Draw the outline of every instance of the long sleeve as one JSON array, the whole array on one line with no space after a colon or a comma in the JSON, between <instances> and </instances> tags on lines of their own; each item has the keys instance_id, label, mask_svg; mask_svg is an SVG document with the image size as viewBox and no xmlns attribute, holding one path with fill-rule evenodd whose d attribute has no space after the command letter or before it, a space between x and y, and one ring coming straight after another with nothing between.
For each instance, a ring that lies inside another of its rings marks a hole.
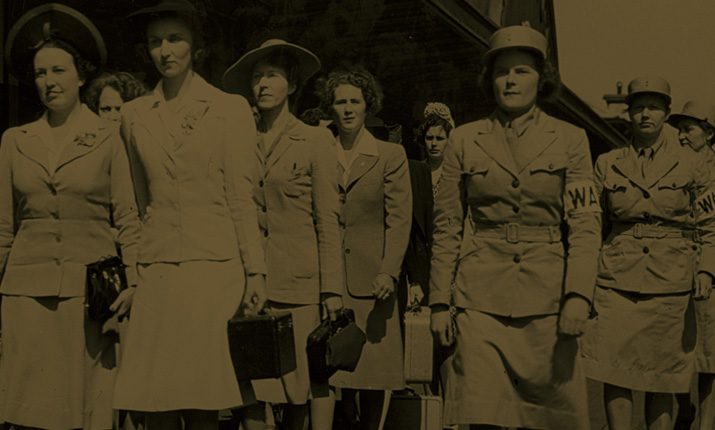
<instances>
[{"instance_id":1,"label":"long sleeve","mask_svg":"<svg viewBox=\"0 0 715 430\"><path fill-rule=\"evenodd\" d=\"M11 138L12 130L8 130L3 134L0 146L0 280L4 274L11 248L14 241L15 234L14 211L14 202L12 180L11 148L13 145Z\"/></svg>"},{"instance_id":2,"label":"long sleeve","mask_svg":"<svg viewBox=\"0 0 715 430\"><path fill-rule=\"evenodd\" d=\"M263 248L261 242L256 206L253 200L253 180L256 167L254 158L256 129L252 113L247 101L242 96L231 96L227 128L227 138L225 150L224 171L226 186L226 196L237 238L242 260L247 274L266 274L266 269Z\"/></svg>"},{"instance_id":3,"label":"long sleeve","mask_svg":"<svg viewBox=\"0 0 715 430\"><path fill-rule=\"evenodd\" d=\"M394 145L395 152L385 155L387 156L385 172L385 243L384 256L381 267L380 273L385 273L398 280L400 270L409 239L412 216L412 196L408 165L406 155L402 146Z\"/></svg>"},{"instance_id":4,"label":"long sleeve","mask_svg":"<svg viewBox=\"0 0 715 430\"><path fill-rule=\"evenodd\" d=\"M146 208L148 204L148 189L146 175L140 158L132 141L131 129L131 123L133 119L129 114L129 112L124 106L121 110L121 117L120 135L125 145L131 176L131 182L133 187L135 200L137 205L137 209L140 216L144 216L146 212Z\"/></svg>"},{"instance_id":5,"label":"long sleeve","mask_svg":"<svg viewBox=\"0 0 715 430\"><path fill-rule=\"evenodd\" d=\"M695 204L694 210L696 225L701 234L701 239L702 253L698 270L700 272L706 272L715 277L715 176L705 158L699 158L693 172L695 180Z\"/></svg>"}]
</instances>

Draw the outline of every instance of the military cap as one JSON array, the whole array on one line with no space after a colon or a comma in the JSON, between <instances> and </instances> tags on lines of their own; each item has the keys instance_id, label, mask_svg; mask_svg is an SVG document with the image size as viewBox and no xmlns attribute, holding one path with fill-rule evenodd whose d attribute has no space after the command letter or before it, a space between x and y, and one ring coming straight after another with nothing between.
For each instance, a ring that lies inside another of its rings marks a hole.
<instances>
[{"instance_id":1,"label":"military cap","mask_svg":"<svg viewBox=\"0 0 715 430\"><path fill-rule=\"evenodd\" d=\"M309 79L320 69L321 64L317 56L308 50L300 46L278 39L269 39L259 47L248 52L227 69L223 76L223 85L226 91L240 94L248 98L252 97L251 82L252 73L255 64L274 51L285 50L290 52L297 58L299 65L300 84L304 84Z\"/></svg>"},{"instance_id":2,"label":"military cap","mask_svg":"<svg viewBox=\"0 0 715 430\"><path fill-rule=\"evenodd\" d=\"M658 94L665 97L669 103L671 102L670 89L670 84L664 78L656 76L651 76L649 77L637 77L630 82L628 86L628 93L625 99L626 103L630 105L632 98L639 94L648 93Z\"/></svg>"},{"instance_id":3,"label":"military cap","mask_svg":"<svg viewBox=\"0 0 715 430\"><path fill-rule=\"evenodd\" d=\"M191 14L197 13L197 10L189 0L164 0L156 5L150 7L146 7L133 12L128 15L128 18L152 15L156 15L158 16L164 13L172 13L176 12L180 13Z\"/></svg>"},{"instance_id":4,"label":"military cap","mask_svg":"<svg viewBox=\"0 0 715 430\"><path fill-rule=\"evenodd\" d=\"M698 101L687 101L684 106L681 113L677 114L671 114L667 121L670 125L677 128L680 121L684 119L689 118L699 121L703 121L709 124L715 130L715 106L709 103Z\"/></svg>"},{"instance_id":5,"label":"military cap","mask_svg":"<svg viewBox=\"0 0 715 430\"><path fill-rule=\"evenodd\" d=\"M526 25L516 25L502 28L493 33L489 41L489 50L483 55L482 60L483 64L487 64L500 52L509 48L519 48L532 51L540 55L542 60L546 58L547 54L547 41L544 35L538 31Z\"/></svg>"},{"instance_id":6,"label":"military cap","mask_svg":"<svg viewBox=\"0 0 715 430\"><path fill-rule=\"evenodd\" d=\"M99 69L103 68L106 63L107 52L102 36L98 30L86 16L74 9L64 5L55 3L49 3L37 7L27 12L13 25L8 34L5 46L5 56L10 72L20 79L27 80L31 77L25 72L31 67L36 50L46 41L58 40L68 44L73 48L86 60Z\"/></svg>"}]
</instances>

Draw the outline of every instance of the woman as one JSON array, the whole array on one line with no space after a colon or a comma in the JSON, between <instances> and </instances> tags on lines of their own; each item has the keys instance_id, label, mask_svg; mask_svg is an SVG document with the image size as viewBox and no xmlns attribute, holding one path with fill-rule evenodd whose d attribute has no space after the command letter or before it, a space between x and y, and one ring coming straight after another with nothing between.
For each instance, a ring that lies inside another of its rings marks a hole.
<instances>
[{"instance_id":1,"label":"woman","mask_svg":"<svg viewBox=\"0 0 715 430\"><path fill-rule=\"evenodd\" d=\"M147 427L152 428L181 428L182 418L186 429L216 428L219 410L240 406L254 401L250 384L237 384L229 352L225 324L242 302L255 304L255 311L260 310L265 299L263 284L265 269L255 206L251 200L253 187L255 126L249 106L243 97L226 94L211 86L192 70L205 53L201 21L192 5L184 0L168 0L156 6L140 10L132 15L145 32L150 56L162 77L151 94L128 103L122 109L121 130L129 156L142 226L142 240L138 246L138 286L115 392L115 408L147 412Z\"/></svg>"},{"instance_id":2,"label":"woman","mask_svg":"<svg viewBox=\"0 0 715 430\"><path fill-rule=\"evenodd\" d=\"M598 158L595 168L597 190L603 205L606 236L600 255L597 285L594 301L595 323L582 345L587 377L604 382L604 396L609 427L614 430L631 428L632 413L632 390L646 391L646 423L649 429L672 429L672 393L688 392L693 371L694 319L691 309L691 298L702 299L710 295L714 270L712 208L707 206L712 197L709 190L713 177L705 158L667 139L662 127L670 110L670 85L660 77L643 77L630 81L626 101L634 135L629 146L612 150Z\"/></svg>"},{"instance_id":3,"label":"woman","mask_svg":"<svg viewBox=\"0 0 715 430\"><path fill-rule=\"evenodd\" d=\"M320 306L321 302L331 320L342 306L342 262L340 256L339 204L338 199L336 145L327 129L309 126L298 120L289 110L289 99L299 93L301 86L320 69L320 61L308 50L281 40L268 40L258 48L247 53L225 72L223 82L228 91L246 96L254 102L259 114L257 145L255 149L256 176L254 180L254 200L259 208L259 223L263 237L267 271L266 284L268 311L288 310L292 313L296 352L297 369L279 379L254 381L257 399L262 402L284 404L283 423L286 429L307 429L309 415L308 402L310 398L329 395L327 384L310 383L306 349L308 336L320 323ZM263 411L263 404L254 407Z\"/></svg>"},{"instance_id":4,"label":"woman","mask_svg":"<svg viewBox=\"0 0 715 430\"><path fill-rule=\"evenodd\" d=\"M120 113L120 109L123 104L147 93L147 91L143 83L135 78L131 74L124 72L117 72L113 73L104 73L92 81L86 93L85 97L88 107L102 118L119 122L121 118Z\"/></svg>"},{"instance_id":5,"label":"woman","mask_svg":"<svg viewBox=\"0 0 715 430\"><path fill-rule=\"evenodd\" d=\"M695 311L697 326L697 342L695 352L695 369L698 374L698 392L699 406L697 410L701 430L712 429L715 424L715 397L712 392L715 385L715 318L715 301L707 300L695 302ZM715 131L715 107L708 103L697 101L687 101L680 114L669 115L667 123L679 130L679 140L681 145L689 147L707 160L711 170L715 168L715 153L711 147ZM677 396L679 404L678 421L684 420L688 421L692 420L690 399L687 393L682 393Z\"/></svg>"},{"instance_id":6,"label":"woman","mask_svg":"<svg viewBox=\"0 0 715 430\"><path fill-rule=\"evenodd\" d=\"M546 115L537 105L557 87L558 79L546 57L547 41L542 34L528 27L514 26L500 29L491 36L489 50L484 54L483 93L492 96L498 107L489 117L453 129L444 157L442 176L435 203L431 274L432 331L444 347L455 341L455 354L444 363L445 423L470 424L472 429L494 429L504 427L543 429L588 429L586 381L579 362L577 337L583 333L593 290L600 236L597 202L585 198L593 188L592 165L585 131ZM470 242L460 253L466 209L471 210L470 223L473 231ZM456 333L452 333L449 311L451 279L455 279ZM562 222L568 225L568 237L562 238ZM564 238L569 242L568 254L564 248Z\"/></svg>"},{"instance_id":7,"label":"woman","mask_svg":"<svg viewBox=\"0 0 715 430\"><path fill-rule=\"evenodd\" d=\"M115 338L101 323L84 317L86 265L117 253L110 227L116 227L123 260L127 265L127 278L131 287L122 292L111 308L122 316L131 304L136 277L135 266L139 221L135 206L127 157L118 132L80 103L80 90L96 67L103 65L105 54L103 42L96 29L82 14L66 6L50 3L27 12L10 31L5 51L13 73L20 79L31 78L24 72L29 70L46 111L39 120L5 131L0 146L0 266L2 303L3 353L0 363L0 420L18 427L56 429L111 429L113 420L112 393L116 373Z\"/></svg>"},{"instance_id":8,"label":"woman","mask_svg":"<svg viewBox=\"0 0 715 430\"><path fill-rule=\"evenodd\" d=\"M446 105L436 102L426 104L424 112L424 120L420 127L421 144L426 148L427 155L426 162L430 168L432 181L433 197L436 198L439 187L443 169L444 152L447 144L447 140L451 131L455 126L454 120L452 119L450 110Z\"/></svg>"},{"instance_id":9,"label":"woman","mask_svg":"<svg viewBox=\"0 0 715 430\"><path fill-rule=\"evenodd\" d=\"M356 324L365 332L367 340L355 372L339 371L329 379L332 387L359 390L360 402L360 424L362 429L381 429L389 402L390 391L404 387L402 342L398 317L395 285L408 241L411 223L411 187L405 151L402 146L375 139L364 127L366 115L375 115L381 106L382 92L375 78L364 68L331 71L321 95L321 106L325 112L330 112L337 130L339 174L338 180L342 210L341 218L343 253L346 277L342 295L344 307L355 310Z\"/></svg>"}]
</instances>

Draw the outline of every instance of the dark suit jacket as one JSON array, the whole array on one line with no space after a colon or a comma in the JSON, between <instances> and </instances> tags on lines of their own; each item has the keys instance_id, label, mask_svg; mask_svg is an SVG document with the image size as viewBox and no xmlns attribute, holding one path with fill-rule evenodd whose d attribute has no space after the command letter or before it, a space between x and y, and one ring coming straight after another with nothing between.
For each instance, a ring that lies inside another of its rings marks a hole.
<instances>
[{"instance_id":1,"label":"dark suit jacket","mask_svg":"<svg viewBox=\"0 0 715 430\"><path fill-rule=\"evenodd\" d=\"M408 159L413 199L412 224L409 243L403 263L403 270L407 276L410 283L419 283L425 295L425 304L429 291L430 249L432 238L432 217L433 203L431 177L430 169L424 162Z\"/></svg>"}]
</instances>

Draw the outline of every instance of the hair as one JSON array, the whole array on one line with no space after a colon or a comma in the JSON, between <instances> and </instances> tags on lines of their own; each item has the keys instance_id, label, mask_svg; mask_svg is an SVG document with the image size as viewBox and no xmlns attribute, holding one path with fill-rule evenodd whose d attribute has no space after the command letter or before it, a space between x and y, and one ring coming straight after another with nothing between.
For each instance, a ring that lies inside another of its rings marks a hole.
<instances>
[{"instance_id":1,"label":"hair","mask_svg":"<svg viewBox=\"0 0 715 430\"><path fill-rule=\"evenodd\" d=\"M33 81L35 76L34 65L34 59L37 53L44 48L55 48L63 50L68 53L73 57L73 62L78 74L79 78L85 82L88 82L96 71L97 67L87 60L70 44L61 40L55 38L51 38L42 42L39 46L35 48L32 57L33 60L29 66L28 72L31 81Z\"/></svg>"},{"instance_id":2,"label":"hair","mask_svg":"<svg viewBox=\"0 0 715 430\"><path fill-rule=\"evenodd\" d=\"M98 113L99 105L99 99L105 87L111 87L119 93L123 102L127 102L132 100L147 93L147 89L143 83L130 74L125 72L116 72L114 73L104 73L92 81L85 94L85 101L88 106L93 112Z\"/></svg>"},{"instance_id":3,"label":"hair","mask_svg":"<svg viewBox=\"0 0 715 430\"><path fill-rule=\"evenodd\" d=\"M334 101L335 90L339 85L348 84L361 89L366 103L366 114L370 116L375 115L382 107L383 94L382 89L377 80L369 71L362 67L359 66L350 68L333 70L329 75L324 87L320 93L320 106L326 114L332 115L332 105Z\"/></svg>"},{"instance_id":4,"label":"hair","mask_svg":"<svg viewBox=\"0 0 715 430\"><path fill-rule=\"evenodd\" d=\"M254 68L260 63L268 64L269 65L280 68L286 73L286 77L289 84L295 86L296 90L299 89L301 82L301 69L299 60L295 54L286 49L279 49L271 52L257 60L253 67Z\"/></svg>"},{"instance_id":5,"label":"hair","mask_svg":"<svg viewBox=\"0 0 715 430\"><path fill-rule=\"evenodd\" d=\"M208 27L205 10L199 2L193 5L197 8L197 13L190 13L174 11L158 12L140 16L134 19L130 27L130 31L143 38L139 41L146 45L146 34L151 24L165 19L176 19L182 22L190 31L192 37L191 50L193 58L193 65L194 69L201 67L209 52L207 44Z\"/></svg>"},{"instance_id":6,"label":"hair","mask_svg":"<svg viewBox=\"0 0 715 430\"><path fill-rule=\"evenodd\" d=\"M640 93L637 93L632 96L626 100L627 108L625 109L625 113L628 113L633 102L640 97L644 95L653 95L659 97L663 102L667 110L671 110L671 100L666 96L662 94L653 92L644 92Z\"/></svg>"},{"instance_id":7,"label":"hair","mask_svg":"<svg viewBox=\"0 0 715 430\"><path fill-rule=\"evenodd\" d=\"M521 52L529 53L534 59L539 77L538 83L537 102L547 100L555 94L560 87L560 77L558 71L549 60L542 58L531 50L519 48L509 48L516 49ZM478 78L478 83L484 97L488 100L494 102L493 78L494 64L496 58L502 53L497 53L492 58L480 72Z\"/></svg>"},{"instance_id":8,"label":"hair","mask_svg":"<svg viewBox=\"0 0 715 430\"><path fill-rule=\"evenodd\" d=\"M442 127L447 137L448 137L453 127L445 118L433 113L428 115L425 119L417 128L417 133L415 137L415 143L421 150L426 150L425 137L428 130L433 127Z\"/></svg>"}]
</instances>

